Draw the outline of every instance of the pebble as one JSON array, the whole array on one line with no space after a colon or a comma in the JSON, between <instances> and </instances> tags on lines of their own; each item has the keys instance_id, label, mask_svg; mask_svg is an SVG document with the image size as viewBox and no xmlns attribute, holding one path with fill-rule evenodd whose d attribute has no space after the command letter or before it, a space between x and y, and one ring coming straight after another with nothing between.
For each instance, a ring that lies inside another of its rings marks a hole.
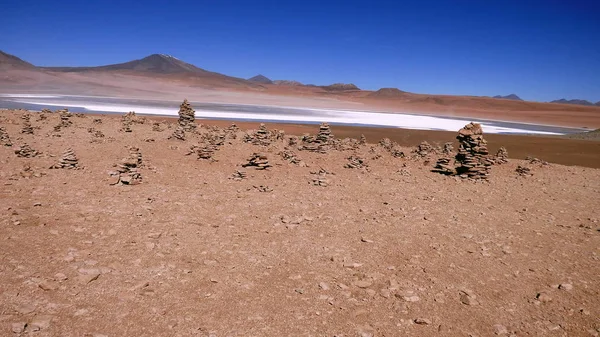
<instances>
[{"instance_id":1,"label":"pebble","mask_svg":"<svg viewBox=\"0 0 600 337\"><path fill-rule=\"evenodd\" d=\"M507 329L504 325L498 324L497 324L493 326L494 330L494 333L497 335L504 335L508 334L508 330Z\"/></svg>"},{"instance_id":2,"label":"pebble","mask_svg":"<svg viewBox=\"0 0 600 337\"><path fill-rule=\"evenodd\" d=\"M344 262L343 267L348 268L358 268L362 266L362 264L358 263L345 263Z\"/></svg>"},{"instance_id":3,"label":"pebble","mask_svg":"<svg viewBox=\"0 0 600 337\"><path fill-rule=\"evenodd\" d=\"M424 318L416 318L414 321L414 323L421 325L428 325L432 324L432 321L430 319Z\"/></svg>"},{"instance_id":4,"label":"pebble","mask_svg":"<svg viewBox=\"0 0 600 337\"><path fill-rule=\"evenodd\" d=\"M539 293L538 293L536 297L540 302L544 303L552 301L552 299L547 293L543 292Z\"/></svg>"},{"instance_id":5,"label":"pebble","mask_svg":"<svg viewBox=\"0 0 600 337\"><path fill-rule=\"evenodd\" d=\"M23 315L28 314L36 310L36 306L30 303L26 303L28 304L24 304L17 307L15 309L18 313L23 314Z\"/></svg>"},{"instance_id":6,"label":"pebble","mask_svg":"<svg viewBox=\"0 0 600 337\"><path fill-rule=\"evenodd\" d=\"M372 243L375 241L362 237L361 240L361 242L368 243Z\"/></svg>"},{"instance_id":7,"label":"pebble","mask_svg":"<svg viewBox=\"0 0 600 337\"><path fill-rule=\"evenodd\" d=\"M390 290L384 288L380 290L380 296L384 297L385 298L390 298L391 294Z\"/></svg>"},{"instance_id":8,"label":"pebble","mask_svg":"<svg viewBox=\"0 0 600 337\"><path fill-rule=\"evenodd\" d=\"M330 289L330 287L327 283L323 282L321 282L320 281L319 286L321 289L326 291Z\"/></svg>"},{"instance_id":9,"label":"pebble","mask_svg":"<svg viewBox=\"0 0 600 337\"><path fill-rule=\"evenodd\" d=\"M395 294L396 297L401 298L406 301L409 302L418 302L420 299L420 297L413 292L415 291L408 290L410 291L405 291Z\"/></svg>"},{"instance_id":10,"label":"pebble","mask_svg":"<svg viewBox=\"0 0 600 337\"><path fill-rule=\"evenodd\" d=\"M24 322L18 322L16 323L12 323L12 332L18 334L22 333L25 331L25 327L28 325Z\"/></svg>"},{"instance_id":11,"label":"pebble","mask_svg":"<svg viewBox=\"0 0 600 337\"><path fill-rule=\"evenodd\" d=\"M559 285L559 289L567 291L571 291L573 289L573 285L572 284L564 283Z\"/></svg>"},{"instance_id":12,"label":"pebble","mask_svg":"<svg viewBox=\"0 0 600 337\"><path fill-rule=\"evenodd\" d=\"M371 286L372 284L373 283L369 280L359 280L354 282L354 285L360 288L367 288Z\"/></svg>"},{"instance_id":13,"label":"pebble","mask_svg":"<svg viewBox=\"0 0 600 337\"><path fill-rule=\"evenodd\" d=\"M32 331L38 331L43 329L47 329L50 325L53 317L51 316L45 315L41 315L33 318L33 319L29 325Z\"/></svg>"},{"instance_id":14,"label":"pebble","mask_svg":"<svg viewBox=\"0 0 600 337\"><path fill-rule=\"evenodd\" d=\"M157 239L161 237L162 233L160 232L152 232L147 235L147 237L153 239Z\"/></svg>"},{"instance_id":15,"label":"pebble","mask_svg":"<svg viewBox=\"0 0 600 337\"><path fill-rule=\"evenodd\" d=\"M62 282L67 280L68 278L65 274L61 273L58 273L54 275L54 279L59 282Z\"/></svg>"},{"instance_id":16,"label":"pebble","mask_svg":"<svg viewBox=\"0 0 600 337\"><path fill-rule=\"evenodd\" d=\"M59 286L57 282L48 280L44 280L39 283L38 282L38 287L46 291L52 290L56 290Z\"/></svg>"},{"instance_id":17,"label":"pebble","mask_svg":"<svg viewBox=\"0 0 600 337\"><path fill-rule=\"evenodd\" d=\"M460 302L466 305L477 305L479 304L477 300L475 295L467 293L468 292L461 291L460 294Z\"/></svg>"},{"instance_id":18,"label":"pebble","mask_svg":"<svg viewBox=\"0 0 600 337\"><path fill-rule=\"evenodd\" d=\"M33 204L34 207L38 207L43 205L42 204L41 202L37 202Z\"/></svg>"}]
</instances>

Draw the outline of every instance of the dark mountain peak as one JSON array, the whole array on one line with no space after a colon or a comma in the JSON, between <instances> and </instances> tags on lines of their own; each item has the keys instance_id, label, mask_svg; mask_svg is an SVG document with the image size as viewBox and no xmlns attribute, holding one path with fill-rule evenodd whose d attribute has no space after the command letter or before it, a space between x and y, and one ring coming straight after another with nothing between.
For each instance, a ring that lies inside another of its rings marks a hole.
<instances>
[{"instance_id":1,"label":"dark mountain peak","mask_svg":"<svg viewBox=\"0 0 600 337\"><path fill-rule=\"evenodd\" d=\"M338 91L357 90L361 90L357 86L351 83L350 84L342 83L336 83L326 86L322 86L323 89L334 91Z\"/></svg>"},{"instance_id":2,"label":"dark mountain peak","mask_svg":"<svg viewBox=\"0 0 600 337\"><path fill-rule=\"evenodd\" d=\"M549 102L552 103L567 104L578 105L593 106L594 104L586 100L578 99L573 99L569 100L562 98L563 99L556 100Z\"/></svg>"},{"instance_id":3,"label":"dark mountain peak","mask_svg":"<svg viewBox=\"0 0 600 337\"><path fill-rule=\"evenodd\" d=\"M35 69L35 66L13 55L0 51L0 69Z\"/></svg>"},{"instance_id":4,"label":"dark mountain peak","mask_svg":"<svg viewBox=\"0 0 600 337\"><path fill-rule=\"evenodd\" d=\"M367 95L369 97L386 98L390 98L403 96L406 92L403 91L396 88L382 88L378 90Z\"/></svg>"},{"instance_id":5,"label":"dark mountain peak","mask_svg":"<svg viewBox=\"0 0 600 337\"><path fill-rule=\"evenodd\" d=\"M273 81L265 76L261 74L260 74L248 79L249 81L258 83L267 84L273 84Z\"/></svg>"},{"instance_id":6,"label":"dark mountain peak","mask_svg":"<svg viewBox=\"0 0 600 337\"><path fill-rule=\"evenodd\" d=\"M499 95L493 96L493 98L500 99L504 99L515 100L522 101L522 99L518 96L515 94L510 94L505 96Z\"/></svg>"}]
</instances>

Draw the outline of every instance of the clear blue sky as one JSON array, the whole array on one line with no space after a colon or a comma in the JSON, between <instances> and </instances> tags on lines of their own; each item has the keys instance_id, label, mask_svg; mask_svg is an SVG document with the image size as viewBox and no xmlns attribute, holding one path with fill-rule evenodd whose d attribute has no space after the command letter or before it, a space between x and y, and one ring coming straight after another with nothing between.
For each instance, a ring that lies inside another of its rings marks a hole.
<instances>
[{"instance_id":1,"label":"clear blue sky","mask_svg":"<svg viewBox=\"0 0 600 337\"><path fill-rule=\"evenodd\" d=\"M364 89L391 87L418 93L489 95L516 93L525 99L543 101L561 98L578 98L600 102L600 0L444 1L284 1L249 0L245 1L155 1L48 1L4 0L1 6L0 49L37 65L52 66L88 66L123 62L157 53L170 54L205 69L245 78L261 73L272 79L290 79L312 84L353 83Z\"/></svg>"}]
</instances>

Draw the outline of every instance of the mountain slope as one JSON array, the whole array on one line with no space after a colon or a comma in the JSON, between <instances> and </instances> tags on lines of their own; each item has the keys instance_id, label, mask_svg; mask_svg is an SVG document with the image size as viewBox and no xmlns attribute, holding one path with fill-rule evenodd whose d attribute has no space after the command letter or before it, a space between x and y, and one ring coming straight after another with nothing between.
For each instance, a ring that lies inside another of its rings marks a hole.
<instances>
[{"instance_id":1,"label":"mountain slope","mask_svg":"<svg viewBox=\"0 0 600 337\"><path fill-rule=\"evenodd\" d=\"M569 104L578 105L593 106L594 104L586 100L576 99L567 100L563 98L564 99L555 100L550 102L550 103Z\"/></svg>"},{"instance_id":2,"label":"mountain slope","mask_svg":"<svg viewBox=\"0 0 600 337\"><path fill-rule=\"evenodd\" d=\"M43 69L54 71L69 72L94 71L135 71L156 73L163 74L186 73L208 73L210 72L180 60L172 56L164 54L153 54L144 58L123 63L102 66L88 67L44 67Z\"/></svg>"},{"instance_id":3,"label":"mountain slope","mask_svg":"<svg viewBox=\"0 0 600 337\"><path fill-rule=\"evenodd\" d=\"M270 79L260 74L248 79L248 81L264 84L273 84L273 81Z\"/></svg>"},{"instance_id":4,"label":"mountain slope","mask_svg":"<svg viewBox=\"0 0 600 337\"><path fill-rule=\"evenodd\" d=\"M505 96L499 95L493 96L493 98L500 99L507 99L514 100L523 101L520 97L515 94L510 94Z\"/></svg>"},{"instance_id":5,"label":"mountain slope","mask_svg":"<svg viewBox=\"0 0 600 337\"><path fill-rule=\"evenodd\" d=\"M35 70L36 68L35 66L13 55L0 51L0 69L6 70L7 69L26 69Z\"/></svg>"}]
</instances>

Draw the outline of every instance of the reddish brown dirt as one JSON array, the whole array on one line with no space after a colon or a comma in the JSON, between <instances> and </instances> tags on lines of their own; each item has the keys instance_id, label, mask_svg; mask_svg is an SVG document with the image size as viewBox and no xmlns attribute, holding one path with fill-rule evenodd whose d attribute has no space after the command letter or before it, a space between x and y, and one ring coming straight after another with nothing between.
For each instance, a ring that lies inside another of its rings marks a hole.
<instances>
[{"instance_id":1,"label":"reddish brown dirt","mask_svg":"<svg viewBox=\"0 0 600 337\"><path fill-rule=\"evenodd\" d=\"M519 336L594 335L600 331L599 249L600 245L600 170L551 164L544 167L513 159L508 164L492 167L490 182L470 182L429 172L436 159L395 159L380 146L369 144L353 151L319 154L295 151L308 167L291 165L276 154L285 146L282 141L263 147L240 142L244 132L214 153L215 163L184 155L190 146L199 142L200 135L188 134L187 141L167 140L174 128L152 132L152 123L133 124L131 133L120 132L120 117L102 117L102 124L94 124L91 116L70 118L75 123L60 130L61 137L51 137L59 116L52 114L43 122L33 115L34 135L20 135L21 112L2 112L0 126L6 128L15 145L0 148L0 243L0 332L6 336L25 324L26 335L53 336L491 336L496 333ZM110 186L107 172L128 153L127 146L138 146L143 154L142 184L134 186ZM274 167L264 171L247 170L248 178L239 182L227 178L254 152L264 152ZM72 147L84 170L49 169L67 147ZM321 167L332 173L328 187L312 186L310 172ZM18 158L13 148L25 143L44 154L33 158ZM369 169L344 169L350 154L364 158ZM533 176L517 176L517 165L530 166ZM90 126L106 135L93 143ZM272 192L258 192L260 184L272 187ZM333 134L344 134L343 128L332 127ZM29 165L37 177L22 172ZM374 143L381 137L366 135Z\"/></svg>"}]
</instances>

